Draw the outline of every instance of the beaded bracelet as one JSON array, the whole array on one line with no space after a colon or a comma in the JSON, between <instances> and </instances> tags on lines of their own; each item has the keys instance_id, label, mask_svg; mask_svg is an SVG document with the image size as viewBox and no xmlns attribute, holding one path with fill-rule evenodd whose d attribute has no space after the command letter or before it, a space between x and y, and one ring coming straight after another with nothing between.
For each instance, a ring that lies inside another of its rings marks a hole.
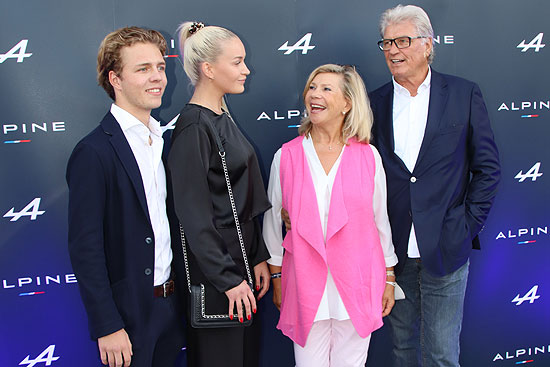
<instances>
[{"instance_id":1,"label":"beaded bracelet","mask_svg":"<svg viewBox=\"0 0 550 367\"><path fill-rule=\"evenodd\" d=\"M271 279L281 278L281 272L279 272L271 274Z\"/></svg>"}]
</instances>

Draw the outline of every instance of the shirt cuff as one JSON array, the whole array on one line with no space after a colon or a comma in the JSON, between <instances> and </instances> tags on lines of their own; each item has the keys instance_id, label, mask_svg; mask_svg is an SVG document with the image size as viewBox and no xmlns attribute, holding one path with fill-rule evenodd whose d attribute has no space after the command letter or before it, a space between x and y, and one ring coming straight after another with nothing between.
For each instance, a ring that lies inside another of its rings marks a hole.
<instances>
[{"instance_id":1,"label":"shirt cuff","mask_svg":"<svg viewBox=\"0 0 550 367\"><path fill-rule=\"evenodd\" d=\"M282 266L282 256L274 256L272 255L270 259L267 260L267 262L269 265L278 266Z\"/></svg>"},{"instance_id":2,"label":"shirt cuff","mask_svg":"<svg viewBox=\"0 0 550 367\"><path fill-rule=\"evenodd\" d=\"M392 254L391 256L385 257L385 261L386 267L390 267L394 266L398 263L398 259L396 254Z\"/></svg>"}]
</instances>

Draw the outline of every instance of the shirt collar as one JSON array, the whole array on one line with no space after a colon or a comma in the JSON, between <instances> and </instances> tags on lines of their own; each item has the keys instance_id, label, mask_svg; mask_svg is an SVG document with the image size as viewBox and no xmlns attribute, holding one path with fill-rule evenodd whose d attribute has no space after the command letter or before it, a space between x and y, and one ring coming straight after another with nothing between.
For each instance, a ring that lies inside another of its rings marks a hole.
<instances>
[{"instance_id":1,"label":"shirt collar","mask_svg":"<svg viewBox=\"0 0 550 367\"><path fill-rule=\"evenodd\" d=\"M418 95L423 93L430 88L431 84L431 67L429 67L427 76L426 77L422 83L418 88L417 96ZM395 79L392 75L392 80L394 88L394 93L401 94L401 95L410 96L410 94L408 90L395 81Z\"/></svg>"},{"instance_id":2,"label":"shirt collar","mask_svg":"<svg viewBox=\"0 0 550 367\"><path fill-rule=\"evenodd\" d=\"M110 111L120 125L121 129L125 132L137 126L141 126L147 129L147 127L133 115L122 108L118 106L114 103L112 103ZM162 131L159 122L153 118L154 117L149 116L149 126L148 130L155 136L162 137Z\"/></svg>"}]
</instances>

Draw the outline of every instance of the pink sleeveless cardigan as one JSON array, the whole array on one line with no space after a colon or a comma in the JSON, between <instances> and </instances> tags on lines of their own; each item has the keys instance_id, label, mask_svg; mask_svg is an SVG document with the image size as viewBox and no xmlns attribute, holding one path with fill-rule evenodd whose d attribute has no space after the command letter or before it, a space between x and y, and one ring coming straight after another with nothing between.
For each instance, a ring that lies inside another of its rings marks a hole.
<instances>
[{"instance_id":1,"label":"pink sleeveless cardigan","mask_svg":"<svg viewBox=\"0 0 550 367\"><path fill-rule=\"evenodd\" d=\"M305 345L322 297L327 279L329 267L336 286L356 331L363 338L382 326L382 297L385 284L385 261L373 212L375 161L370 145L360 143L351 138L343 153L332 190L327 228L326 245L323 236L315 191L302 143L303 137L299 137L283 145L281 154L280 173L283 206L289 213L292 225L283 242L285 252L282 265L282 301L280 319L277 327L292 340L301 346Z\"/></svg>"}]
</instances>

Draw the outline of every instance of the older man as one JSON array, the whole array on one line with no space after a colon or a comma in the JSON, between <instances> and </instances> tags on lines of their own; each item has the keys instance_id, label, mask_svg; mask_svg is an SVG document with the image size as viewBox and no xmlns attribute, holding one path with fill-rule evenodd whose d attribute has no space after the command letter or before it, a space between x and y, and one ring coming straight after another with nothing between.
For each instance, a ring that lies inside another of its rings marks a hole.
<instances>
[{"instance_id":1,"label":"older man","mask_svg":"<svg viewBox=\"0 0 550 367\"><path fill-rule=\"evenodd\" d=\"M370 97L375 118L374 141L382 157L387 176L388 192L388 207L394 243L399 260L396 270L397 282L405 292L406 298L398 301L389 317L393 336L393 357L396 366L459 366L459 340L471 248L479 246L478 234L482 229L494 199L500 176L499 158L487 112L479 87L475 83L456 77L439 73L429 67L433 57L433 30L427 14L420 7L400 5L384 12L380 22L382 40L377 42L384 55L393 80L372 93Z\"/></svg>"}]
</instances>

